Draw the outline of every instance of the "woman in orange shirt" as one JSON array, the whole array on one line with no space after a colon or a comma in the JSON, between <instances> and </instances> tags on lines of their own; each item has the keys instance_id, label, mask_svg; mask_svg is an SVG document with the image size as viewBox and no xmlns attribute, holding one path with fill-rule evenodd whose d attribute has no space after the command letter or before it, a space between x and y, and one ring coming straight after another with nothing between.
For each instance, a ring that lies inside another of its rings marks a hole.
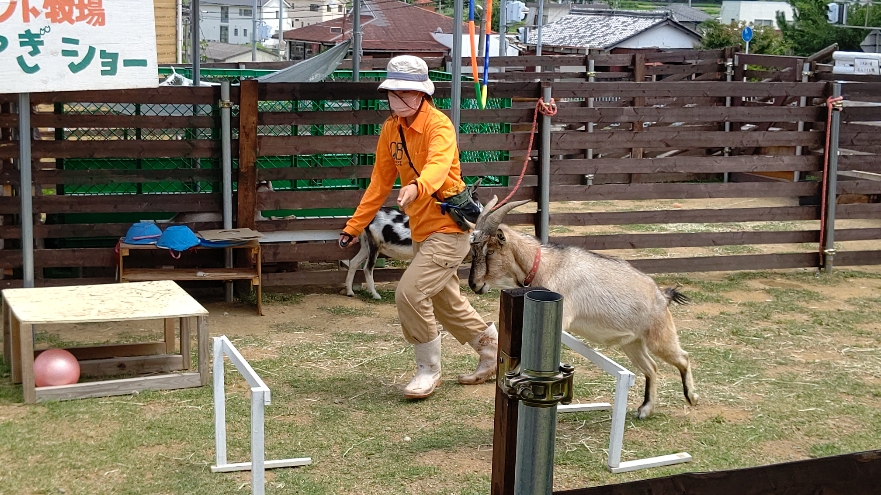
<instances>
[{"instance_id":1,"label":"woman in orange shirt","mask_svg":"<svg viewBox=\"0 0 881 495\"><path fill-rule=\"evenodd\" d=\"M387 66L387 77L378 89L387 92L392 115L382 126L376 151L376 159L370 182L355 213L340 235L340 245L344 247L358 238L388 197L398 176L404 186L399 190L397 204L409 217L415 256L396 287L395 300L405 339L414 346L416 373L403 391L405 397L415 399L427 398L441 382L441 340L435 319L462 344L469 344L479 354L479 363L474 373L457 377L461 384L480 384L495 375L498 335L494 324L485 322L461 293L457 271L470 248L468 232L464 232L450 215L442 212L438 203L464 191L466 186L462 179L455 130L451 121L433 105L434 84L429 80L427 64L421 58L406 55L393 58Z\"/></svg>"}]
</instances>

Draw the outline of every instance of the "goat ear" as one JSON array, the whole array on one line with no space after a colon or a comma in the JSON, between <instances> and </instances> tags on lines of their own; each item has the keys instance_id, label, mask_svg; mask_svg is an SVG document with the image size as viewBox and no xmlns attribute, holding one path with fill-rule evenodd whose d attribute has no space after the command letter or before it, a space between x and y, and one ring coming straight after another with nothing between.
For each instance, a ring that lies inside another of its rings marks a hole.
<instances>
[{"instance_id":1,"label":"goat ear","mask_svg":"<svg viewBox=\"0 0 881 495\"><path fill-rule=\"evenodd\" d=\"M504 245L506 244L506 238L502 230L500 228L497 232L496 237L501 244Z\"/></svg>"}]
</instances>

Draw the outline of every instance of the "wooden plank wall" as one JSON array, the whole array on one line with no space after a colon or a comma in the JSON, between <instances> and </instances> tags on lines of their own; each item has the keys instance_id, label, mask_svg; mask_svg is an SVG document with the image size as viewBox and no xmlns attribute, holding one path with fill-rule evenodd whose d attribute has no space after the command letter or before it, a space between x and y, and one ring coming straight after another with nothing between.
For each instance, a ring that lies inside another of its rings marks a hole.
<instances>
[{"instance_id":1,"label":"wooden plank wall","mask_svg":"<svg viewBox=\"0 0 881 495\"><path fill-rule=\"evenodd\" d=\"M116 261L112 240L123 236L133 221L151 215L168 218L179 212L218 212L222 209L220 194L169 190L167 194L105 194L81 195L63 194L66 188L100 188L133 183L138 190L160 183L220 182L221 178L218 168L208 168L208 163L220 161L221 142L211 137L211 130L221 128L217 111L194 116L190 110L194 104L209 109L220 99L219 87L161 87L153 89L30 94L34 109L31 115L32 126L43 131L65 129L66 139L32 141L35 225L35 284L39 286L114 282ZM7 248L0 251L0 266L8 276L0 282L1 287L21 286L20 225L8 223L0 226L0 234ZM17 167L19 152L18 141L0 141L0 180L5 187L19 190L20 176ZM132 221L111 223L83 220L78 223L57 223L61 215L72 213L134 217ZM18 115L5 110L17 95L0 95L0 127L5 135L18 126ZM0 198L0 216L19 215L20 197L5 195ZM92 159L99 168L83 170L61 168L65 159ZM174 159L183 166L176 168L141 168L142 162ZM173 115L148 110L160 107L182 110ZM60 269L68 278L45 278ZM169 264L167 254L162 252L156 264ZM201 227L221 228L220 222L208 222ZM120 168L119 159L127 159L127 168ZM238 100L238 88L233 88L233 99ZM200 161L206 168L195 168ZM55 111L65 105L66 111Z\"/></svg>"},{"instance_id":2,"label":"wooden plank wall","mask_svg":"<svg viewBox=\"0 0 881 495\"><path fill-rule=\"evenodd\" d=\"M725 80L725 58L732 55L732 50L677 50L668 52L647 52L612 54L602 53L592 53L585 55L553 55L496 57L490 58L490 68L504 68L504 72L491 72L490 80L501 82L524 81L569 81L576 80L587 81L589 62L593 60L595 82L635 81L634 75L637 70L639 81ZM471 76L471 57L463 57L461 62L466 76ZM540 73L535 70L537 66L544 67Z\"/></svg>"},{"instance_id":3,"label":"wooden plank wall","mask_svg":"<svg viewBox=\"0 0 881 495\"><path fill-rule=\"evenodd\" d=\"M552 240L620 255L648 272L669 272L808 267L818 265L818 255L796 247L818 242L819 205L799 199L819 195L826 112L822 103L828 93L828 83L699 81L695 82L557 82L551 88L560 110L552 120L551 202ZM111 111L88 115L55 112L56 106L85 101L103 108L118 103L149 105L217 105L218 88L164 87L151 90L34 94L33 126L44 129L89 130L76 139L33 141L34 181L39 185L33 208L41 215L35 227L37 285L109 282L114 278L114 247L87 244L86 239L122 237L131 222L52 223L53 216L68 212L114 214L221 212L219 193L180 190L153 194L63 195L66 186L132 184L220 182L216 163L220 156L219 115L215 108L199 115L140 115ZM259 85L256 152L259 157L318 154L373 154L376 138L369 135L281 135L263 130L272 127L381 125L388 113L374 108L351 110L351 101L380 99L375 83L340 83ZM491 83L490 97L512 99L512 108L462 111L462 123L511 124L511 133L463 133L459 140L463 151L509 151L509 161L462 163L466 176L509 176L511 186L481 189L482 198L507 196L526 162L524 179L514 199L537 199L537 142L526 161L525 157L540 82L524 81ZM363 192L352 189L264 191L256 194L256 209L355 208ZM878 171L877 161L862 154L876 151L863 123L871 110L846 107L843 114L842 146L860 152L840 158L841 170ZM355 254L322 242L266 245L263 260L269 266L303 262L333 262ZM257 180L369 179L370 165L257 168ZM0 95L0 139L1 178L5 187L18 188L17 141L8 140L18 116L10 111L16 95ZM182 166L167 169L109 168L75 171L58 166L65 158L152 160L176 159ZM0 251L0 266L7 275L3 287L20 285L20 227L9 223L0 227L7 249ZM782 246L774 252L707 256L645 257L658 249L753 245ZM343 271L301 271L266 273L265 285L342 284ZM256 226L260 231L340 229L346 218L260 220ZM722 182L723 174L782 171L799 172L807 181ZM838 205L838 220L881 218L878 203ZM335 110L327 108L291 111L267 110L272 102L311 101L339 102ZM879 251L838 252L836 266L881 263ZM870 227L837 230L836 242L881 239L881 229ZM776 146L804 148L803 155L735 154L731 150ZM839 181L839 194L877 190L873 182ZM846 94L869 101L881 99L880 86L867 84ZM0 196L0 215L18 215L18 197ZM802 228L755 227L755 222L802 222L815 222ZM666 229L671 224L727 225L724 229ZM533 213L511 213L511 224L533 225ZM51 267L73 269L69 279L45 278ZM102 137L101 130L141 129L121 137ZM785 198L789 202L776 206L750 206L767 198ZM705 199L706 207L673 208L670 204ZM188 223L195 230L220 227L218 220ZM449 98L451 83L437 83L437 98ZM380 270L378 281L397 279L399 270ZM157 129L177 135L174 139L150 138ZM726 99L752 102L748 105L725 107ZM234 86L231 99L237 106L240 92ZM238 141L233 139L233 158L239 158ZM642 230L616 228L622 225L643 225ZM811 104L801 108L795 102L803 97ZM168 257L147 262L168 265ZM239 130L239 118L234 116L231 128ZM740 123L726 132L724 122Z\"/></svg>"}]
</instances>

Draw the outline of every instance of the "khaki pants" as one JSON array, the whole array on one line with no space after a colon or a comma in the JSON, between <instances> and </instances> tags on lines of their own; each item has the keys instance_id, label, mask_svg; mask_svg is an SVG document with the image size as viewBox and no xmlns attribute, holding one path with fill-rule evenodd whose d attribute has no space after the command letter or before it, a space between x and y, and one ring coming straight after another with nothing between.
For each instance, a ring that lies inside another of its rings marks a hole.
<instances>
[{"instance_id":1,"label":"khaki pants","mask_svg":"<svg viewBox=\"0 0 881 495\"><path fill-rule=\"evenodd\" d=\"M413 244L415 257L403 275L396 289L396 304L405 339L411 344L431 342L438 334L435 318L463 345L487 329L487 324L473 308L468 300L461 294L457 270L470 249L467 234L449 234L435 233L422 242Z\"/></svg>"}]
</instances>

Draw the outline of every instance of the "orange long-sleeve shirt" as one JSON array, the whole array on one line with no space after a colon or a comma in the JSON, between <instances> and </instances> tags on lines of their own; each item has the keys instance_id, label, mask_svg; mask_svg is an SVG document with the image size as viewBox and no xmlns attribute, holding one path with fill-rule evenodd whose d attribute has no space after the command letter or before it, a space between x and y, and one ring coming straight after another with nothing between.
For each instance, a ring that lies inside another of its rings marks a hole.
<instances>
[{"instance_id":1,"label":"orange long-sleeve shirt","mask_svg":"<svg viewBox=\"0 0 881 495\"><path fill-rule=\"evenodd\" d=\"M381 129L376 151L376 158L370 182L354 215L347 223L344 232L357 237L372 220L391 192L396 178L400 175L402 186L416 181L419 196L403 211L409 216L412 240L422 242L433 233L462 233L450 215L442 215L434 194L442 198L448 198L463 191L466 186L462 179L455 131L450 119L432 105L425 101L410 126L406 125L406 120L395 116L388 118ZM419 173L418 177L411 167L401 142L398 126L403 129L407 148L414 167Z\"/></svg>"}]
</instances>

